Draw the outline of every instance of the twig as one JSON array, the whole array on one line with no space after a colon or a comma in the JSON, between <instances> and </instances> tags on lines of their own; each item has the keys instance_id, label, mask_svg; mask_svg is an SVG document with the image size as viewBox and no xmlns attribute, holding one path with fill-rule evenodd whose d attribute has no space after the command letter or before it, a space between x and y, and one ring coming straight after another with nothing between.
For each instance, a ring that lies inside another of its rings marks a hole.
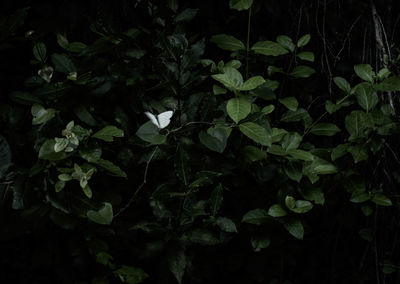
<instances>
[{"instance_id":1,"label":"twig","mask_svg":"<svg viewBox=\"0 0 400 284\"><path fill-rule=\"evenodd\" d=\"M128 203L115 214L114 217L115 218L123 212L129 208L135 199L135 198L142 188L143 188L147 181L147 177L149 165L155 154L158 149L158 146L156 146L156 147L154 150L146 163L146 165L143 180L141 184L138 187L132 196L129 200Z\"/></svg>"}]
</instances>

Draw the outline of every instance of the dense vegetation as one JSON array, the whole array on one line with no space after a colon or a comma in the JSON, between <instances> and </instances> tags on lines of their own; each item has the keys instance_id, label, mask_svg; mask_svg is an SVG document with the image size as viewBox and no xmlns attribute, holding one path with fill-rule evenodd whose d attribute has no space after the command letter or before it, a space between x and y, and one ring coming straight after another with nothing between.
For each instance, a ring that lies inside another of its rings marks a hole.
<instances>
[{"instance_id":1,"label":"dense vegetation","mask_svg":"<svg viewBox=\"0 0 400 284\"><path fill-rule=\"evenodd\" d=\"M400 130L398 93L400 89L399 52L396 35L398 7L388 0L375 7L374 2L313 0L307 1L225 0L221 1L130 1L62 1L58 3L9 2L0 18L0 55L3 69L1 78L0 125L1 283L361 283L396 283L400 280L399 227L400 167L398 137ZM386 11L385 20L378 16Z\"/></svg>"}]
</instances>

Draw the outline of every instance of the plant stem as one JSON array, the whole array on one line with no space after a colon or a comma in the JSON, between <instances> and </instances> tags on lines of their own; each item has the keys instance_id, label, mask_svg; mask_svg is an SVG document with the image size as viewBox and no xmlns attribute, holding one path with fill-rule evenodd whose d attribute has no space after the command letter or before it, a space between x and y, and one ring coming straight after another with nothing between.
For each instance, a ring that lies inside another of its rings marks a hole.
<instances>
[{"instance_id":1,"label":"plant stem","mask_svg":"<svg viewBox=\"0 0 400 284\"><path fill-rule=\"evenodd\" d=\"M247 34L246 54L246 72L245 77L247 81L248 78L249 60L250 40L251 22L251 17L252 9L250 6L248 16Z\"/></svg>"}]
</instances>

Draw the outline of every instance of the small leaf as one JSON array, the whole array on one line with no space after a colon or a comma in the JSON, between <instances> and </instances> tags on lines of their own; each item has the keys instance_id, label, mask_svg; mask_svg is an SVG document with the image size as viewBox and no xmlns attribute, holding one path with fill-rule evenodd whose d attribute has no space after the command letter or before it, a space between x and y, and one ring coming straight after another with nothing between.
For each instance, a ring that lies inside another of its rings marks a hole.
<instances>
[{"instance_id":1,"label":"small leaf","mask_svg":"<svg viewBox=\"0 0 400 284\"><path fill-rule=\"evenodd\" d=\"M126 178L127 176L127 174L120 168L114 164L110 161L99 158L98 160L92 162L94 163L97 165L98 165L105 169L114 175L119 177Z\"/></svg>"},{"instance_id":2,"label":"small leaf","mask_svg":"<svg viewBox=\"0 0 400 284\"><path fill-rule=\"evenodd\" d=\"M251 111L251 103L246 98L242 97L238 97L236 98L230 99L227 104L226 107L227 112L231 119L237 123L241 120L247 117L248 115Z\"/></svg>"},{"instance_id":3,"label":"small leaf","mask_svg":"<svg viewBox=\"0 0 400 284\"><path fill-rule=\"evenodd\" d=\"M311 75L315 73L315 70L312 68L307 66L301 65L295 67L290 74L292 76L298 78L307 78L311 76Z\"/></svg>"},{"instance_id":4,"label":"small leaf","mask_svg":"<svg viewBox=\"0 0 400 284\"><path fill-rule=\"evenodd\" d=\"M231 9L234 9L240 11L244 10L248 10L252 5L253 4L253 0L230 0L229 5Z\"/></svg>"},{"instance_id":5,"label":"small leaf","mask_svg":"<svg viewBox=\"0 0 400 284\"><path fill-rule=\"evenodd\" d=\"M268 133L266 129L259 125L255 123L251 122L246 122L239 125L239 128L242 133L251 139L255 142L265 146L271 146L272 141L271 140L271 135L269 134Z\"/></svg>"},{"instance_id":6,"label":"small leaf","mask_svg":"<svg viewBox=\"0 0 400 284\"><path fill-rule=\"evenodd\" d=\"M296 162L291 160L290 159L286 165L284 165L284 170L287 176L291 179L299 183L300 183L302 176L302 167L301 163Z\"/></svg>"},{"instance_id":7,"label":"small leaf","mask_svg":"<svg viewBox=\"0 0 400 284\"><path fill-rule=\"evenodd\" d=\"M212 216L215 216L218 212L222 204L223 200L223 189L220 183L212 192L209 201Z\"/></svg>"},{"instance_id":8,"label":"small leaf","mask_svg":"<svg viewBox=\"0 0 400 284\"><path fill-rule=\"evenodd\" d=\"M43 42L39 42L35 44L33 48L33 53L36 59L43 64L45 63L46 59L46 47L44 43Z\"/></svg>"},{"instance_id":9,"label":"small leaf","mask_svg":"<svg viewBox=\"0 0 400 284\"><path fill-rule=\"evenodd\" d=\"M275 106L273 105L270 105L263 107L264 108L260 111L265 115L267 115L271 113L275 110Z\"/></svg>"},{"instance_id":10,"label":"small leaf","mask_svg":"<svg viewBox=\"0 0 400 284\"><path fill-rule=\"evenodd\" d=\"M157 145L165 143L166 139L166 136L159 133L159 128L156 126L150 121L149 121L144 124L137 130L136 135L143 140L152 144Z\"/></svg>"},{"instance_id":11,"label":"small leaf","mask_svg":"<svg viewBox=\"0 0 400 284\"><path fill-rule=\"evenodd\" d=\"M347 80L341 77L334 77L333 80L336 85L343 91L347 94L350 94L351 88L351 87Z\"/></svg>"},{"instance_id":12,"label":"small leaf","mask_svg":"<svg viewBox=\"0 0 400 284\"><path fill-rule=\"evenodd\" d=\"M243 223L247 223L256 225L260 225L266 221L267 219L268 221L268 213L263 209L255 209L248 212L243 216L242 221Z\"/></svg>"},{"instance_id":13,"label":"small leaf","mask_svg":"<svg viewBox=\"0 0 400 284\"><path fill-rule=\"evenodd\" d=\"M113 209L111 204L107 202L106 201L103 205L103 208L97 211L89 210L87 213L87 217L94 222L98 224L105 225L110 225L113 219Z\"/></svg>"},{"instance_id":14,"label":"small leaf","mask_svg":"<svg viewBox=\"0 0 400 284\"><path fill-rule=\"evenodd\" d=\"M354 70L358 77L359 77L365 81L372 83L374 82L374 75L375 75L372 68L369 64L360 64L354 66Z\"/></svg>"},{"instance_id":15,"label":"small leaf","mask_svg":"<svg viewBox=\"0 0 400 284\"><path fill-rule=\"evenodd\" d=\"M300 220L296 219L288 221L284 224L285 229L293 236L298 239L303 240L304 234L304 228Z\"/></svg>"},{"instance_id":16,"label":"small leaf","mask_svg":"<svg viewBox=\"0 0 400 284\"><path fill-rule=\"evenodd\" d=\"M400 91L400 77L398 76L393 76L383 80L381 83L374 85L374 88L379 91Z\"/></svg>"},{"instance_id":17,"label":"small leaf","mask_svg":"<svg viewBox=\"0 0 400 284\"><path fill-rule=\"evenodd\" d=\"M243 78L240 72L235 69L231 67L225 67L224 69L224 73L222 74L217 74L210 76L214 79L218 81L231 91L236 91L240 90L240 89L243 84Z\"/></svg>"},{"instance_id":18,"label":"small leaf","mask_svg":"<svg viewBox=\"0 0 400 284\"><path fill-rule=\"evenodd\" d=\"M224 50L233 51L244 50L245 48L245 44L244 46L243 42L232 36L224 34L219 34L211 37L210 41L214 43L219 47Z\"/></svg>"},{"instance_id":19,"label":"small leaf","mask_svg":"<svg viewBox=\"0 0 400 284\"><path fill-rule=\"evenodd\" d=\"M311 35L309 34L305 34L307 35L304 35L299 39L297 43L297 47L299 47L299 48L304 46L308 44L311 38Z\"/></svg>"},{"instance_id":20,"label":"small leaf","mask_svg":"<svg viewBox=\"0 0 400 284\"><path fill-rule=\"evenodd\" d=\"M34 104L31 109L31 113L33 117L32 121L32 125L37 125L42 124L50 120L55 116L56 110L51 108L47 109L46 109L42 106L38 104Z\"/></svg>"},{"instance_id":21,"label":"small leaf","mask_svg":"<svg viewBox=\"0 0 400 284\"><path fill-rule=\"evenodd\" d=\"M247 91L255 89L259 86L266 82L262 76L254 76L245 81L241 87L240 88L241 91Z\"/></svg>"},{"instance_id":22,"label":"small leaf","mask_svg":"<svg viewBox=\"0 0 400 284\"><path fill-rule=\"evenodd\" d=\"M281 103L290 110L292 111L296 111L299 105L297 99L294 97L284 97L286 98L279 99L280 104Z\"/></svg>"},{"instance_id":23,"label":"small leaf","mask_svg":"<svg viewBox=\"0 0 400 284\"><path fill-rule=\"evenodd\" d=\"M332 136L340 132L340 130L335 124L329 123L318 123L311 128L310 132L315 135L326 136Z\"/></svg>"},{"instance_id":24,"label":"small leaf","mask_svg":"<svg viewBox=\"0 0 400 284\"><path fill-rule=\"evenodd\" d=\"M198 9L193 9L187 8L181 12L175 17L174 22L187 22L193 19L196 15L198 11Z\"/></svg>"},{"instance_id":25,"label":"small leaf","mask_svg":"<svg viewBox=\"0 0 400 284\"><path fill-rule=\"evenodd\" d=\"M199 138L201 143L209 149L216 152L221 153L223 152L226 146L226 139L223 141L211 135L204 131L201 131L199 134Z\"/></svg>"},{"instance_id":26,"label":"small leaf","mask_svg":"<svg viewBox=\"0 0 400 284\"><path fill-rule=\"evenodd\" d=\"M313 52L304 51L299 53L296 56L303 60L307 61L314 62L315 58L315 57Z\"/></svg>"},{"instance_id":27,"label":"small leaf","mask_svg":"<svg viewBox=\"0 0 400 284\"><path fill-rule=\"evenodd\" d=\"M264 55L269 56L276 56L283 55L288 53L288 51L279 44L275 42L271 41L260 41L262 42L258 42L251 47L251 48L255 53Z\"/></svg>"},{"instance_id":28,"label":"small leaf","mask_svg":"<svg viewBox=\"0 0 400 284\"><path fill-rule=\"evenodd\" d=\"M299 133L295 132L290 132L285 135L283 140L282 143L282 148L286 150L287 151L294 149L297 149L300 144L302 140L302 136Z\"/></svg>"},{"instance_id":29,"label":"small leaf","mask_svg":"<svg viewBox=\"0 0 400 284\"><path fill-rule=\"evenodd\" d=\"M108 142L112 142L113 141L113 137L124 137L124 131L114 126L109 126L111 125L107 126L106 126L91 136L94 138L100 139Z\"/></svg>"},{"instance_id":30,"label":"small leaf","mask_svg":"<svg viewBox=\"0 0 400 284\"><path fill-rule=\"evenodd\" d=\"M224 217L218 217L216 221L216 223L220 228L223 231L231 233L236 233L237 231L236 225L235 224L231 219Z\"/></svg>"},{"instance_id":31,"label":"small leaf","mask_svg":"<svg viewBox=\"0 0 400 284\"><path fill-rule=\"evenodd\" d=\"M350 201L354 203L362 203L368 201L370 198L371 200L371 195L369 193L365 192L357 193L352 194Z\"/></svg>"},{"instance_id":32,"label":"small leaf","mask_svg":"<svg viewBox=\"0 0 400 284\"><path fill-rule=\"evenodd\" d=\"M287 215L288 214L284 208L280 205L279 204L275 204L271 206L268 211L268 215L272 216L273 217L282 217Z\"/></svg>"},{"instance_id":33,"label":"small leaf","mask_svg":"<svg viewBox=\"0 0 400 284\"><path fill-rule=\"evenodd\" d=\"M347 147L347 151L352 155L355 163L357 163L361 161L367 160L369 156L367 146L363 144L358 144L356 145Z\"/></svg>"},{"instance_id":34,"label":"small leaf","mask_svg":"<svg viewBox=\"0 0 400 284\"><path fill-rule=\"evenodd\" d=\"M373 109L377 104L379 100L379 99L377 95L373 90L371 86L367 83L361 83L355 87L355 92L357 100L360 106L366 110L367 112Z\"/></svg>"},{"instance_id":35,"label":"small leaf","mask_svg":"<svg viewBox=\"0 0 400 284\"><path fill-rule=\"evenodd\" d=\"M295 48L295 45L290 37L285 35L281 35L277 36L276 40L281 46L290 51L293 52Z\"/></svg>"},{"instance_id":36,"label":"small leaf","mask_svg":"<svg viewBox=\"0 0 400 284\"><path fill-rule=\"evenodd\" d=\"M385 206L392 206L392 201L387 197L384 194L380 193L375 193L372 198L371 201L378 205Z\"/></svg>"},{"instance_id":37,"label":"small leaf","mask_svg":"<svg viewBox=\"0 0 400 284\"><path fill-rule=\"evenodd\" d=\"M182 278L183 278L187 263L185 253L183 249L175 249L171 251L171 252L168 256L168 265L170 270L173 274L178 282L180 284L182 283Z\"/></svg>"},{"instance_id":38,"label":"small leaf","mask_svg":"<svg viewBox=\"0 0 400 284\"><path fill-rule=\"evenodd\" d=\"M266 248L270 245L271 241L269 238L265 237L256 236L252 236L251 239L251 244L253 248L254 251L257 252L262 251L260 250Z\"/></svg>"},{"instance_id":39,"label":"small leaf","mask_svg":"<svg viewBox=\"0 0 400 284\"><path fill-rule=\"evenodd\" d=\"M56 53L51 56L51 57L53 64L55 67L56 71L62 72L63 73L68 74L72 72L77 72L77 70L73 62L67 55L63 54L56 54Z\"/></svg>"}]
</instances>

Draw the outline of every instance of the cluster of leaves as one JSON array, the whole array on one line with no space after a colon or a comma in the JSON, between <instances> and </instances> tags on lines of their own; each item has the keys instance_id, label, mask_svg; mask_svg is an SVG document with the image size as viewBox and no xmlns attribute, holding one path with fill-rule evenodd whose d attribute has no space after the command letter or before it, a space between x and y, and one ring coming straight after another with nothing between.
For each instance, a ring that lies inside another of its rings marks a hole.
<instances>
[{"instance_id":1,"label":"cluster of leaves","mask_svg":"<svg viewBox=\"0 0 400 284\"><path fill-rule=\"evenodd\" d=\"M98 265L70 282L81 280L94 283L109 283L113 278L125 283L145 283L147 279L164 283L202 283L224 277L242 265L237 260L244 255L248 256L252 267L241 277L264 283L277 283L282 276L280 264L271 263L272 271L254 270L267 265L256 255L286 255L280 260L290 267L297 252L290 247L313 234L312 221L330 204L342 202L359 204L363 214L370 218L378 206L393 206L390 194L374 177L366 175L369 165L386 150L388 140L400 130L393 106L385 102L385 93L400 91L400 78L385 68L376 73L369 64L355 65L354 87L343 77L334 77L337 98L326 101L324 109L312 106L313 95L290 87L313 81L315 54L306 49L312 37L308 33L295 40L286 35L252 44L226 34L213 35L209 41L229 53L229 60L204 59L204 52L209 40L188 36L185 25L196 16L197 9L180 9L176 1L169 1L166 7L139 0L139 7L151 20L150 26L139 26L120 32L99 21L92 23L91 30L99 37L92 43L70 42L65 34L58 33L53 39L59 46L44 42L33 34L27 35L26 40L32 47L31 67L36 71L24 82L24 87L8 94L9 102L0 105L7 115L1 121L9 126L0 135L0 190L4 197L3 204L21 219L31 221L33 228L45 234L44 226L55 226L60 234L67 233L74 236L65 258L87 257L84 261ZM253 0L229 0L230 9L252 12ZM216 255L228 269L214 269L208 261ZM360 229L360 236L369 241L373 240L372 227ZM396 271L389 259L385 259L384 273ZM240 247L240 255L231 259L234 246ZM289 273L283 277L291 284L296 276ZM18 158L17 149L23 149L26 159ZM151 121L146 121L145 112L153 112ZM173 110L172 118L159 115ZM29 126L25 112L30 109ZM18 141L24 131L24 141Z\"/></svg>"}]
</instances>

